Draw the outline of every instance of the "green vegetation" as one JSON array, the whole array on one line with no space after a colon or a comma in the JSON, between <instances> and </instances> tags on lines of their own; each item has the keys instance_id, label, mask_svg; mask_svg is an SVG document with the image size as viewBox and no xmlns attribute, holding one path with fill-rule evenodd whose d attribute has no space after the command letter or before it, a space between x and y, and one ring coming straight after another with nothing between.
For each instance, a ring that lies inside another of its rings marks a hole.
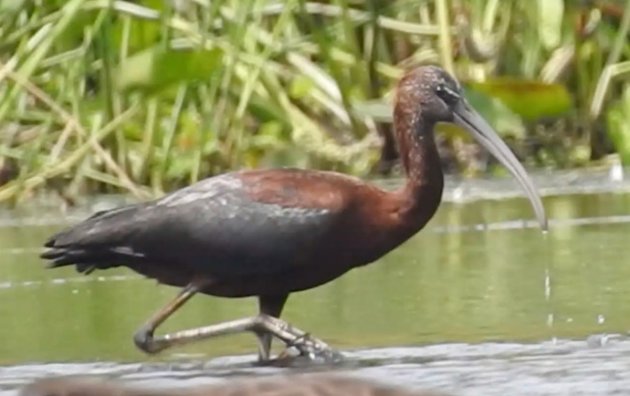
<instances>
[{"instance_id":1,"label":"green vegetation","mask_svg":"<svg viewBox=\"0 0 630 396\"><path fill-rule=\"evenodd\" d=\"M21 198L41 188L53 188L71 197L80 193L123 190L144 198L228 169L282 165L331 169L363 175L385 169L395 156L391 140L389 101L395 82L405 69L421 63L438 63L458 75L467 87L469 98L486 115L524 160L532 165L559 167L586 165L616 151L624 162L630 163L630 89L619 77L628 74L630 1L512 0L332 0L328 2L297 0L155 0L133 1L95 0L1 0L0 9L0 155L4 161L0 174L0 200ZM450 168L470 172L483 168L488 160L480 157L468 137L446 128L439 141Z\"/></svg>"}]
</instances>

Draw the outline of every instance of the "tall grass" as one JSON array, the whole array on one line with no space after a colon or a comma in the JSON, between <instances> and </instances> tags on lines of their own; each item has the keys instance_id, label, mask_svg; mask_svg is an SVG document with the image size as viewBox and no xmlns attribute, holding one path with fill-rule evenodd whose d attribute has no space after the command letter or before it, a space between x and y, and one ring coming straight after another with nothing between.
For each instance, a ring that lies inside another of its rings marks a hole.
<instances>
[{"instance_id":1,"label":"tall grass","mask_svg":"<svg viewBox=\"0 0 630 396\"><path fill-rule=\"evenodd\" d=\"M0 154L4 159L0 200L19 200L42 188L55 188L68 195L121 190L145 198L229 169L282 165L331 169L367 175L381 159L386 163L394 158L388 102L393 85L405 68L424 63L438 63L471 83L471 98L505 135L513 136L514 148L537 165L568 166L585 163L617 149L610 141L600 119L607 115L607 104L622 99L616 79L598 97L601 113L589 116L599 76L607 65L623 60L629 49L625 42L613 44L625 9L615 3L600 2L588 9L579 2L548 0L534 2L486 0L334 0L327 2L296 0L156 0L134 1L94 0L6 0L0 3ZM460 135L447 132L440 141L444 152L451 154L451 164L462 171L486 160L469 154L473 144ZM534 111L505 96L517 86L542 106ZM567 103L550 111L545 104ZM558 101L568 88L570 100ZM511 76L510 80L495 80L495 76Z\"/></svg>"}]
</instances>

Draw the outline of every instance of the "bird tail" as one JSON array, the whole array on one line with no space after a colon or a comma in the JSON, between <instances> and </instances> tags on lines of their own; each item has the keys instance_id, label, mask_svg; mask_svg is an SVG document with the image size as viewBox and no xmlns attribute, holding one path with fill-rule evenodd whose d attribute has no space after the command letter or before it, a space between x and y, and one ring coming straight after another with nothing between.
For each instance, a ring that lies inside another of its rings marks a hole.
<instances>
[{"instance_id":1,"label":"bird tail","mask_svg":"<svg viewBox=\"0 0 630 396\"><path fill-rule=\"evenodd\" d=\"M74 265L79 273L89 274L97 268L102 268L102 264L99 266L99 261L92 252L89 252L84 249L69 247L62 247L58 248L46 245L47 249L39 257L49 261L47 268L53 268Z\"/></svg>"},{"instance_id":2,"label":"bird tail","mask_svg":"<svg viewBox=\"0 0 630 396\"><path fill-rule=\"evenodd\" d=\"M39 255L43 259L49 261L48 268L52 268L75 265L78 272L88 274L97 269L103 269L121 265L112 262L119 258L114 249L128 236L128 225L133 223L133 215L138 209L139 205L130 205L124 207L96 213L82 222L58 233L49 238L44 244L45 250Z\"/></svg>"}]
</instances>

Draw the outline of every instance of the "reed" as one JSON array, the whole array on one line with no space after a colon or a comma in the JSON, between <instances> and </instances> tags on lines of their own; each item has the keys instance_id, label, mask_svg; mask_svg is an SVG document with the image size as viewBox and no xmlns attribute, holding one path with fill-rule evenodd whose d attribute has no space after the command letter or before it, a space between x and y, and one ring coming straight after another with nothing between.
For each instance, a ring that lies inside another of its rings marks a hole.
<instances>
[{"instance_id":1,"label":"reed","mask_svg":"<svg viewBox=\"0 0 630 396\"><path fill-rule=\"evenodd\" d=\"M340 0L325 2L301 0L143 1L105 0L4 0L0 8L0 199L19 201L42 189L57 189L66 196L121 191L143 198L160 194L203 177L236 168L276 166L316 167L363 175L386 169L396 156L392 145L389 103L390 91L403 70L419 63L439 63L456 72L469 88L470 98L504 135L511 136L514 149L532 165L559 167L585 165L614 152L630 163L630 118L625 115L630 99L623 77L629 72L623 58L630 50L626 37L630 6L611 1L579 2L556 0L519 1L477 0ZM447 130L439 144L450 154L450 169L465 171L486 168L487 160L475 153L474 144L458 133Z\"/></svg>"}]
</instances>

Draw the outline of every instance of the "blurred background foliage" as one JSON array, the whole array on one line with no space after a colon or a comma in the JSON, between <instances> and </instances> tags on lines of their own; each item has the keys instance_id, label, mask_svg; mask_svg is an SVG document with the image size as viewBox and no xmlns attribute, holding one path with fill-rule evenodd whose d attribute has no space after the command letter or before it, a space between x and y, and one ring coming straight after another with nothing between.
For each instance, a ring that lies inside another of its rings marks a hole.
<instances>
[{"instance_id":1,"label":"blurred background foliage","mask_svg":"<svg viewBox=\"0 0 630 396\"><path fill-rule=\"evenodd\" d=\"M530 166L553 168L595 165L612 156L630 164L630 88L624 78L630 71L630 0L500 0L221 0L0 0L0 200L18 200L44 188L56 190L69 199L85 193L123 191L145 198L227 170L251 167L293 166L331 169L366 176L398 172L391 128L391 92L404 70L421 64L438 63L459 77L466 89L467 97L490 121L522 160ZM473 175L493 168L489 158L472 140L452 127L443 127L437 137L446 171Z\"/></svg>"}]
</instances>

